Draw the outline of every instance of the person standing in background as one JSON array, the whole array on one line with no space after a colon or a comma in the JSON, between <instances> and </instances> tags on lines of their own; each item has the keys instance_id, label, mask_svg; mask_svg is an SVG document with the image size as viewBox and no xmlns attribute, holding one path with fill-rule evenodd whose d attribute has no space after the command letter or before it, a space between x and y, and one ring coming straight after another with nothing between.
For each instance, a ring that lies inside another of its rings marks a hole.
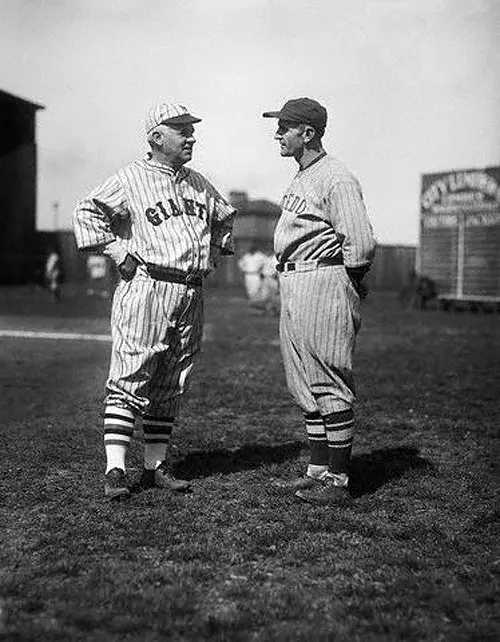
<instances>
[{"instance_id":1,"label":"person standing in background","mask_svg":"<svg viewBox=\"0 0 500 642\"><path fill-rule=\"evenodd\" d=\"M103 298L109 298L107 261L105 256L101 254L89 254L86 262L88 282L87 283L87 296L95 296Z\"/></svg>"},{"instance_id":2,"label":"person standing in background","mask_svg":"<svg viewBox=\"0 0 500 642\"><path fill-rule=\"evenodd\" d=\"M249 249L238 261L238 266L244 276L244 281L247 297L250 304L255 304L261 302L263 294L262 290L263 280L263 276L262 271L267 259L266 255L260 251L256 244L252 244Z\"/></svg>"},{"instance_id":3,"label":"person standing in background","mask_svg":"<svg viewBox=\"0 0 500 642\"><path fill-rule=\"evenodd\" d=\"M52 248L50 248L48 254L45 265L45 282L53 301L59 301L61 298L61 275L62 277L61 260L59 254Z\"/></svg>"}]
</instances>

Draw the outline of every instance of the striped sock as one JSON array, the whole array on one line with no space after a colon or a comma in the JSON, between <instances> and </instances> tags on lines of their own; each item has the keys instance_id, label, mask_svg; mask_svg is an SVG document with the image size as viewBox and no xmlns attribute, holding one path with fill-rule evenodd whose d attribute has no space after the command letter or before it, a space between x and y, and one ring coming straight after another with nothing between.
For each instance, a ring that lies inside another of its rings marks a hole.
<instances>
[{"instance_id":1,"label":"striped sock","mask_svg":"<svg viewBox=\"0 0 500 642\"><path fill-rule=\"evenodd\" d=\"M347 477L351 455L354 432L354 414L352 408L344 411L332 413L323 417L328 442L329 456L329 471L334 475L342 475Z\"/></svg>"},{"instance_id":2,"label":"striped sock","mask_svg":"<svg viewBox=\"0 0 500 642\"><path fill-rule=\"evenodd\" d=\"M135 420L134 414L129 410L121 407L111 406L107 406L105 410L104 425L104 440L107 464L106 467L106 473L115 468L119 468L125 471L126 467L125 461L128 448L132 438Z\"/></svg>"},{"instance_id":3,"label":"striped sock","mask_svg":"<svg viewBox=\"0 0 500 642\"><path fill-rule=\"evenodd\" d=\"M174 418L170 417L162 418L149 415L145 415L143 419L143 429L145 446L144 453L144 467L149 470L155 470L167 457L167 453L173 428Z\"/></svg>"},{"instance_id":4,"label":"striped sock","mask_svg":"<svg viewBox=\"0 0 500 642\"><path fill-rule=\"evenodd\" d=\"M306 430L308 436L310 451L310 462L308 467L307 474L312 477L319 477L328 470L329 455L326 432L323 421L319 412L305 413Z\"/></svg>"}]
</instances>

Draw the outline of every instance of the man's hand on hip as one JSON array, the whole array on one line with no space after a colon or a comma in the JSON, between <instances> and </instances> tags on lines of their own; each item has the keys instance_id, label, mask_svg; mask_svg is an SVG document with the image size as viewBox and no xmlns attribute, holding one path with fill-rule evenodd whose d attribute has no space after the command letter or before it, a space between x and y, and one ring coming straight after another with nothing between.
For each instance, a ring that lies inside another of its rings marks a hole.
<instances>
[{"instance_id":1,"label":"man's hand on hip","mask_svg":"<svg viewBox=\"0 0 500 642\"><path fill-rule=\"evenodd\" d=\"M118 270L121 276L125 281L129 281L133 279L136 273L138 265L140 264L140 261L134 256L130 254L127 254L124 261L118 266Z\"/></svg>"}]
</instances>

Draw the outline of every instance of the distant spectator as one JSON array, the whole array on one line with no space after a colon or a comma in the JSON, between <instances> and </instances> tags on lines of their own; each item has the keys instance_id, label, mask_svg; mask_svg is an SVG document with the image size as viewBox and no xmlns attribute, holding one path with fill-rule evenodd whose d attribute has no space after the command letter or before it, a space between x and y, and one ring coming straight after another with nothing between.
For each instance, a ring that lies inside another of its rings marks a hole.
<instances>
[{"instance_id":1,"label":"distant spectator","mask_svg":"<svg viewBox=\"0 0 500 642\"><path fill-rule=\"evenodd\" d=\"M418 305L419 309L425 309L429 301L433 300L437 295L437 290L436 285L434 281L427 277L421 276L418 281L416 291Z\"/></svg>"},{"instance_id":2,"label":"distant spectator","mask_svg":"<svg viewBox=\"0 0 500 642\"><path fill-rule=\"evenodd\" d=\"M238 264L239 269L243 272L245 287L248 299L251 304L261 302L263 298L263 275L262 271L268 257L258 249L257 245L252 245L247 253L246 253L239 259Z\"/></svg>"},{"instance_id":3,"label":"distant spectator","mask_svg":"<svg viewBox=\"0 0 500 642\"><path fill-rule=\"evenodd\" d=\"M266 260L262 268L262 295L265 308L266 311L272 314L278 312L279 308L279 291L278 274L276 270L276 258L274 254L272 254L266 257Z\"/></svg>"},{"instance_id":4,"label":"distant spectator","mask_svg":"<svg viewBox=\"0 0 500 642\"><path fill-rule=\"evenodd\" d=\"M421 310L426 309L429 302L437 297L437 290L436 283L431 279L427 277L419 275L416 271L412 270L409 274L407 283L400 293L400 300L407 309L416 308Z\"/></svg>"},{"instance_id":5,"label":"distant spectator","mask_svg":"<svg viewBox=\"0 0 500 642\"><path fill-rule=\"evenodd\" d=\"M87 258L86 267L87 265L87 275L88 279L87 292L87 296L95 296L103 298L109 298L108 281L108 273L106 257L96 254L90 254Z\"/></svg>"},{"instance_id":6,"label":"distant spectator","mask_svg":"<svg viewBox=\"0 0 500 642\"><path fill-rule=\"evenodd\" d=\"M60 300L61 296L61 277L62 273L61 266L61 260L59 255L55 250L51 248L48 254L45 265L45 283L54 301Z\"/></svg>"}]
</instances>

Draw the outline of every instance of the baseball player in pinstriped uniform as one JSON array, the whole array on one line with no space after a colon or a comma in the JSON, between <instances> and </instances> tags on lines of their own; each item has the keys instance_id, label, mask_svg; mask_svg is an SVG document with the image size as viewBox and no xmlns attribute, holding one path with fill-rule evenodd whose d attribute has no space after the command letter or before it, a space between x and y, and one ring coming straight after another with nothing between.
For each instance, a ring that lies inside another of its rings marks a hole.
<instances>
[{"instance_id":1,"label":"baseball player in pinstriped uniform","mask_svg":"<svg viewBox=\"0 0 500 642\"><path fill-rule=\"evenodd\" d=\"M257 245L253 244L248 251L239 259L238 264L239 269L243 272L245 287L248 299L250 303L254 303L259 302L262 297L262 270L266 260L266 255L258 249Z\"/></svg>"},{"instance_id":2,"label":"baseball player in pinstriped uniform","mask_svg":"<svg viewBox=\"0 0 500 642\"><path fill-rule=\"evenodd\" d=\"M303 411L310 449L310 462L305 476L294 480L277 482L280 487L293 489L297 497L311 503L344 503L349 499L348 484L348 470L354 433L353 405L355 398L353 367L353 353L361 319L361 300L365 293L362 281L372 262L375 247L372 229L365 208L359 183L343 164L326 153L321 143L327 120L326 108L308 97L289 100L280 111L263 113L264 117L279 119L275 138L280 144L281 156L294 157L300 168L282 200L282 213L275 230L274 247L278 263L281 299L280 340L287 382L290 392Z\"/></svg>"},{"instance_id":3,"label":"baseball player in pinstriped uniform","mask_svg":"<svg viewBox=\"0 0 500 642\"><path fill-rule=\"evenodd\" d=\"M221 254L233 254L232 227L235 210L202 175L183 166L191 160L194 142L194 124L200 121L183 106L172 102L160 101L147 111L146 134L151 150L145 159L134 162L118 171L78 204L74 213L74 229L79 249L100 251L114 259L121 277L113 298L111 317L112 349L105 404L104 435L106 457L105 496L112 499L128 497L129 491L126 475L126 455L132 436L136 418L141 417L145 444L142 486L156 486L175 491L189 490L189 482L173 477L167 452L174 423L178 415L181 396L186 390L190 373L201 344L203 321L202 282Z\"/></svg>"}]
</instances>

